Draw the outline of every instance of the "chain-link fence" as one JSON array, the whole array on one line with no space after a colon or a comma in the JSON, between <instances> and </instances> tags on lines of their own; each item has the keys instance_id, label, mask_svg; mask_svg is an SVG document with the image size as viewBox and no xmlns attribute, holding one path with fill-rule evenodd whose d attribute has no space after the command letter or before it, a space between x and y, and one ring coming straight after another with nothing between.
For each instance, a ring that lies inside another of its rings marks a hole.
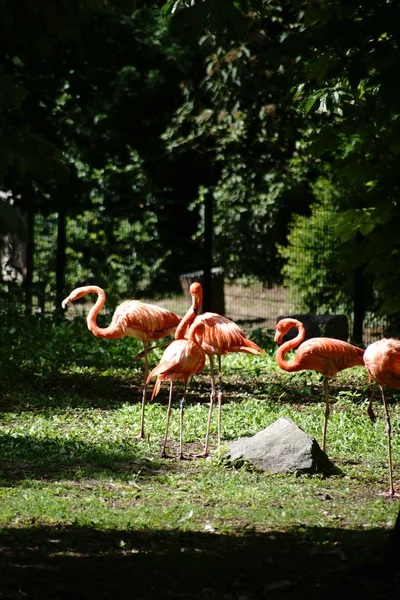
<instances>
[{"instance_id":1,"label":"chain-link fence","mask_svg":"<svg viewBox=\"0 0 400 600\"><path fill-rule=\"evenodd\" d=\"M211 307L215 312L223 312L228 317L249 329L258 328L274 330L278 316L304 313L304 298L295 277L310 277L311 292L318 287L318 297L324 298L323 281L331 293L333 285L338 285L337 281L325 278L318 260L321 255L321 237L325 246L324 253L327 254L326 218L306 225L307 237L298 236L297 245L292 254L296 268L286 272L285 284L269 288L257 282L230 281L224 278L223 269L218 270L218 277L212 280L218 288ZM30 283L29 295L32 300L32 311L39 314L51 315L59 299L56 290L61 286L57 279L58 215L52 215L46 218L38 215L35 219L34 237L30 247L8 237L2 239L1 252L1 280L0 302L7 306L6 298L12 296L14 309L19 304L24 311L27 278ZM75 235L86 235L70 219L66 225L66 241L63 292L67 294L84 281L98 283L93 273L86 273L79 262L79 252L73 258L76 268L72 267L68 233L76 226ZM135 294L138 298L165 306L181 315L185 313L189 305L188 286L183 284L188 274L182 274L182 293L151 296L144 294ZM363 321L363 343L368 344L386 334L387 319L377 314L366 312ZM108 300L104 309L104 314L112 313L117 303L130 296L123 284L114 295L107 289ZM335 308L329 311L329 301L311 311L317 314L345 312L349 322L349 330L351 335L354 317L353 310L339 311ZM85 313L93 300L89 296L84 305L77 305L68 315ZM115 272L115 280L120 280L121 266ZM101 248L97 247L96 252L101 260ZM31 273L26 277L30 262L32 266ZM314 254L314 263L310 262L310 257ZM291 286L291 274L295 282ZM306 269L306 275L301 273L302 269ZM126 273L122 276L129 281Z\"/></svg>"}]
</instances>

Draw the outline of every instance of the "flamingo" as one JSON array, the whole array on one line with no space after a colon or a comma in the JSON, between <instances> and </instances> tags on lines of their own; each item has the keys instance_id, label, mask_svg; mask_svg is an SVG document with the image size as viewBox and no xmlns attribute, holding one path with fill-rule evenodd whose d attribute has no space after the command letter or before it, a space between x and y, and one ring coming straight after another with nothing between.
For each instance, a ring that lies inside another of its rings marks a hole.
<instances>
[{"instance_id":1,"label":"flamingo","mask_svg":"<svg viewBox=\"0 0 400 600\"><path fill-rule=\"evenodd\" d=\"M200 283L195 282L190 285L190 293L193 303L177 328L175 334L175 338L184 337L198 342L202 347L205 353L209 357L211 382L210 406L208 418L206 435L203 454L197 456L208 456L209 435L213 406L216 394L215 376L213 360L213 356L218 356L219 393L218 391L218 447L221 442L221 411L223 394L222 387L222 368L221 357L231 352L241 352L256 355L265 353L262 349L248 338L238 325L229 319L216 313L210 312L199 314L202 305L203 291Z\"/></svg>"},{"instance_id":2,"label":"flamingo","mask_svg":"<svg viewBox=\"0 0 400 600\"><path fill-rule=\"evenodd\" d=\"M191 339L176 339L166 348L159 363L150 373L147 378L148 383L153 377L157 376L152 395L151 400L157 395L161 387L163 381L170 381L169 403L168 404L166 428L161 453L161 457L166 457L166 447L172 403L173 385L175 380L181 380L184 384L183 396L180 403L180 443L179 458L183 460L183 418L188 379L193 375L202 371L205 365L205 354L203 349L198 343Z\"/></svg>"},{"instance_id":3,"label":"flamingo","mask_svg":"<svg viewBox=\"0 0 400 600\"><path fill-rule=\"evenodd\" d=\"M328 379L336 376L339 371L356 366L364 366L363 356L364 350L344 341L325 337L313 338L303 342L306 332L304 325L296 319L290 318L283 318L276 324L275 342L280 346L275 357L280 368L289 372L304 370L314 370L324 375L325 410L322 443L322 450L326 451L326 434L328 419L330 412L329 400ZM282 344L283 336L293 327L298 328L298 333L296 337ZM285 354L300 345L291 363L286 361Z\"/></svg>"},{"instance_id":4,"label":"flamingo","mask_svg":"<svg viewBox=\"0 0 400 600\"><path fill-rule=\"evenodd\" d=\"M364 362L370 376L370 380L374 380L380 387L385 413L386 428L388 449L389 483L389 488L388 495L393 496L397 495L394 489L393 482L393 473L391 443L391 426L385 390L386 386L396 389L400 389L400 340L384 338L374 342L367 347L364 354Z\"/></svg>"},{"instance_id":5,"label":"flamingo","mask_svg":"<svg viewBox=\"0 0 400 600\"><path fill-rule=\"evenodd\" d=\"M142 341L144 349L145 368L142 400L141 423L138 438L144 438L144 418L147 390L148 361L149 341L158 340L173 333L182 319L171 311L155 305L141 302L136 300L129 300L122 303L116 308L109 326L104 328L99 327L96 322L97 316L104 305L106 300L106 295L103 289L95 285L90 285L76 288L63 300L62 305L64 309L71 302L79 299L88 294L93 293L97 294L97 300L90 310L87 316L87 327L97 337L109 339L118 339L127 336L136 338Z\"/></svg>"}]
</instances>

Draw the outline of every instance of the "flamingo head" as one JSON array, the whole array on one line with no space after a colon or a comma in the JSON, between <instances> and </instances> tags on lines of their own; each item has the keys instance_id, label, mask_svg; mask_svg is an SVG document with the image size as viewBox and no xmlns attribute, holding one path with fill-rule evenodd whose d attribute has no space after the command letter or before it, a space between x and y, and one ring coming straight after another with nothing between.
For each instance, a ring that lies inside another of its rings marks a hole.
<instances>
[{"instance_id":1,"label":"flamingo head","mask_svg":"<svg viewBox=\"0 0 400 600\"><path fill-rule=\"evenodd\" d=\"M195 282L191 284L190 289L190 294L192 298L192 305L193 311L197 314L200 312L202 303L203 296L203 292L201 284L199 282Z\"/></svg>"},{"instance_id":2,"label":"flamingo head","mask_svg":"<svg viewBox=\"0 0 400 600\"><path fill-rule=\"evenodd\" d=\"M97 286L82 286L84 287L79 287L75 289L62 301L61 306L65 309L67 305L71 302L79 299L89 293L95 293L99 294L104 293L102 289Z\"/></svg>"},{"instance_id":3,"label":"flamingo head","mask_svg":"<svg viewBox=\"0 0 400 600\"><path fill-rule=\"evenodd\" d=\"M283 318L278 321L276 325L276 329L275 333L274 340L278 345L281 345L284 337L293 327L299 330L304 328L301 322L296 319L292 318Z\"/></svg>"}]
</instances>

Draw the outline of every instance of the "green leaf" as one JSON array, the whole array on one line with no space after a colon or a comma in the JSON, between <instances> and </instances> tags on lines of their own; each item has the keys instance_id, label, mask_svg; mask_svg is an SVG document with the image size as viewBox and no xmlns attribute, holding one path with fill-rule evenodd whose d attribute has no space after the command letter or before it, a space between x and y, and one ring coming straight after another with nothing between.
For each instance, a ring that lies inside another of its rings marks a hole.
<instances>
[{"instance_id":1,"label":"green leaf","mask_svg":"<svg viewBox=\"0 0 400 600\"><path fill-rule=\"evenodd\" d=\"M325 95L326 95L327 90L325 88L315 92L309 96L303 99L300 104L300 109L306 114L308 114L313 107L315 103L319 100Z\"/></svg>"}]
</instances>

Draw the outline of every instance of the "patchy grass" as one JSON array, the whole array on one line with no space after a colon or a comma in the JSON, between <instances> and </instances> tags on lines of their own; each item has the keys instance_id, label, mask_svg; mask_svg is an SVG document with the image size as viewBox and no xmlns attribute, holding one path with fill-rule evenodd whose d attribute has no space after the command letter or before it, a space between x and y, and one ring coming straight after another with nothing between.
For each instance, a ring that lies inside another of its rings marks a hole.
<instances>
[{"instance_id":1,"label":"patchy grass","mask_svg":"<svg viewBox=\"0 0 400 600\"><path fill-rule=\"evenodd\" d=\"M376 393L377 422L373 424L365 414L370 392L364 368L356 368L343 372L331 384L332 412L328 426L328 454L337 469L329 476L272 475L229 463L224 454L231 440L254 434L281 416L288 416L320 442L323 418L322 379L315 373L286 374L277 368L269 332L254 332L267 351L265 356L230 355L224 359L225 395L222 418L223 448L216 449L216 414L212 423L212 458L180 461L159 458L158 453L165 425L167 385L146 410L146 440L138 440L143 362L132 358L141 348L135 340L97 340L79 320L56 326L45 319L2 324L0 435L0 598L157 598L233 599L338 597L364 594L371 597L392 597L400 578L398 566L384 567L382 563L388 531L393 527L400 503L382 494L388 486L385 428L380 398ZM209 374L207 369L191 381L185 411L184 445L187 456L202 449L208 410ZM395 484L400 488L398 394L392 390L390 397L392 418ZM181 389L177 383L168 447L171 454L176 453L179 425L178 403ZM160 359L161 348L151 355L152 365Z\"/></svg>"}]
</instances>

